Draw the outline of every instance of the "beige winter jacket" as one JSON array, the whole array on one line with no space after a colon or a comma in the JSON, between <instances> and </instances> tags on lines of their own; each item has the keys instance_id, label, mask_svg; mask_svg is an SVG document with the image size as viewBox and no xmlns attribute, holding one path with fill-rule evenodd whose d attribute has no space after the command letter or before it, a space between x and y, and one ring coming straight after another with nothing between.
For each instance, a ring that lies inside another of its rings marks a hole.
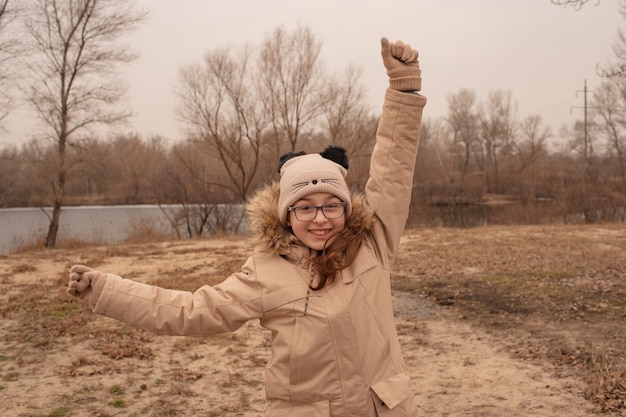
<instances>
[{"instance_id":1,"label":"beige winter jacket","mask_svg":"<svg viewBox=\"0 0 626 417\"><path fill-rule=\"evenodd\" d=\"M417 409L401 353L394 323L390 285L390 271L407 218L423 108L427 100L420 95L387 90L371 162L370 175L365 191L365 199L354 196L352 213L345 223L366 222L371 229L355 261L334 283L310 294L307 315L303 311L311 273L298 262L307 252L287 230L280 226L277 211L278 187L269 185L248 204L252 230L257 240L256 248L241 269L216 286L205 286L192 293L164 289L124 279L110 273L94 311L144 329L163 334L196 336L235 330L249 320L259 319L262 326L272 331L272 355L266 367L267 415L271 417L331 417L417 416Z\"/></svg>"}]
</instances>

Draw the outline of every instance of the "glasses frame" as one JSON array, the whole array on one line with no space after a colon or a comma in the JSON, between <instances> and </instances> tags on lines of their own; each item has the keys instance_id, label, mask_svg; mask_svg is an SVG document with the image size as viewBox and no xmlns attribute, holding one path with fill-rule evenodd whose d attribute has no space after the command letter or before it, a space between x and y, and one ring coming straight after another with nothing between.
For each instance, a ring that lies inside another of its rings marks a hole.
<instances>
[{"instance_id":1,"label":"glasses frame","mask_svg":"<svg viewBox=\"0 0 626 417\"><path fill-rule=\"evenodd\" d=\"M315 220L317 217L319 212L321 211L325 218L330 220L340 218L345 215L345 210L347 203L343 201L339 202L329 203L322 205L314 205L292 206L288 207L288 211L294 213L296 220L303 222L307 222ZM303 220L298 217L298 211L302 208L314 208L315 212L313 216L309 219ZM343 208L340 215L331 217L328 216L324 210L326 208L330 206L336 206L339 205Z\"/></svg>"}]
</instances>

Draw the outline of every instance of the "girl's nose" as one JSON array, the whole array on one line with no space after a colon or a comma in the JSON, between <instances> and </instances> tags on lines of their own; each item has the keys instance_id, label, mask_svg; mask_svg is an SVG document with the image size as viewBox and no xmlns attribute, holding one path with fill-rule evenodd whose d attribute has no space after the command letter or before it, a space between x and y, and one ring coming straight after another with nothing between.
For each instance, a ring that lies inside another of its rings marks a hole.
<instances>
[{"instance_id":1,"label":"girl's nose","mask_svg":"<svg viewBox=\"0 0 626 417\"><path fill-rule=\"evenodd\" d=\"M316 213L316 217L312 220L317 223L323 223L327 221L327 219L323 212L322 213L322 209L318 209Z\"/></svg>"}]
</instances>

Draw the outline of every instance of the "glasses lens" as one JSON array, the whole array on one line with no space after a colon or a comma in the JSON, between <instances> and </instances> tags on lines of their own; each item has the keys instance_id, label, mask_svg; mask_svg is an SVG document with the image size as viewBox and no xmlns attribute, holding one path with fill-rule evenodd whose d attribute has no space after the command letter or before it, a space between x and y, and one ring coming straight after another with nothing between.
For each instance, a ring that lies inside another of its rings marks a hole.
<instances>
[{"instance_id":1,"label":"glasses lens","mask_svg":"<svg viewBox=\"0 0 626 417\"><path fill-rule=\"evenodd\" d=\"M328 219L332 219L337 218L342 216L344 212L345 204L343 203L331 203L333 204L329 204L322 206L322 209L323 213Z\"/></svg>"},{"instance_id":2,"label":"glasses lens","mask_svg":"<svg viewBox=\"0 0 626 417\"><path fill-rule=\"evenodd\" d=\"M316 217L317 213L317 208L314 206L303 206L299 207L294 207L293 209L295 213L296 218L301 221L310 221L314 219Z\"/></svg>"}]
</instances>

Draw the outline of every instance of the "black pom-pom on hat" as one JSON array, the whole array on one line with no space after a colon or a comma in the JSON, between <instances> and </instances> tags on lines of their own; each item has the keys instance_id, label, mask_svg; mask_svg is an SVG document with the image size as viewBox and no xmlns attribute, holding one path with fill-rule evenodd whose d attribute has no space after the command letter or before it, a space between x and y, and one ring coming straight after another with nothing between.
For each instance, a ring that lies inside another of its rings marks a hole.
<instances>
[{"instance_id":1,"label":"black pom-pom on hat","mask_svg":"<svg viewBox=\"0 0 626 417\"><path fill-rule=\"evenodd\" d=\"M324 151L320 152L321 156L334 162L342 166L343 168L348 169L349 167L348 159L346 150L342 147L338 146L328 146Z\"/></svg>"},{"instance_id":2,"label":"black pom-pom on hat","mask_svg":"<svg viewBox=\"0 0 626 417\"><path fill-rule=\"evenodd\" d=\"M277 168L277 172L280 173L281 169L285 163L289 160L299 156L305 155L306 153L302 151L298 151L300 152L290 152L285 154L280 157Z\"/></svg>"}]
</instances>

